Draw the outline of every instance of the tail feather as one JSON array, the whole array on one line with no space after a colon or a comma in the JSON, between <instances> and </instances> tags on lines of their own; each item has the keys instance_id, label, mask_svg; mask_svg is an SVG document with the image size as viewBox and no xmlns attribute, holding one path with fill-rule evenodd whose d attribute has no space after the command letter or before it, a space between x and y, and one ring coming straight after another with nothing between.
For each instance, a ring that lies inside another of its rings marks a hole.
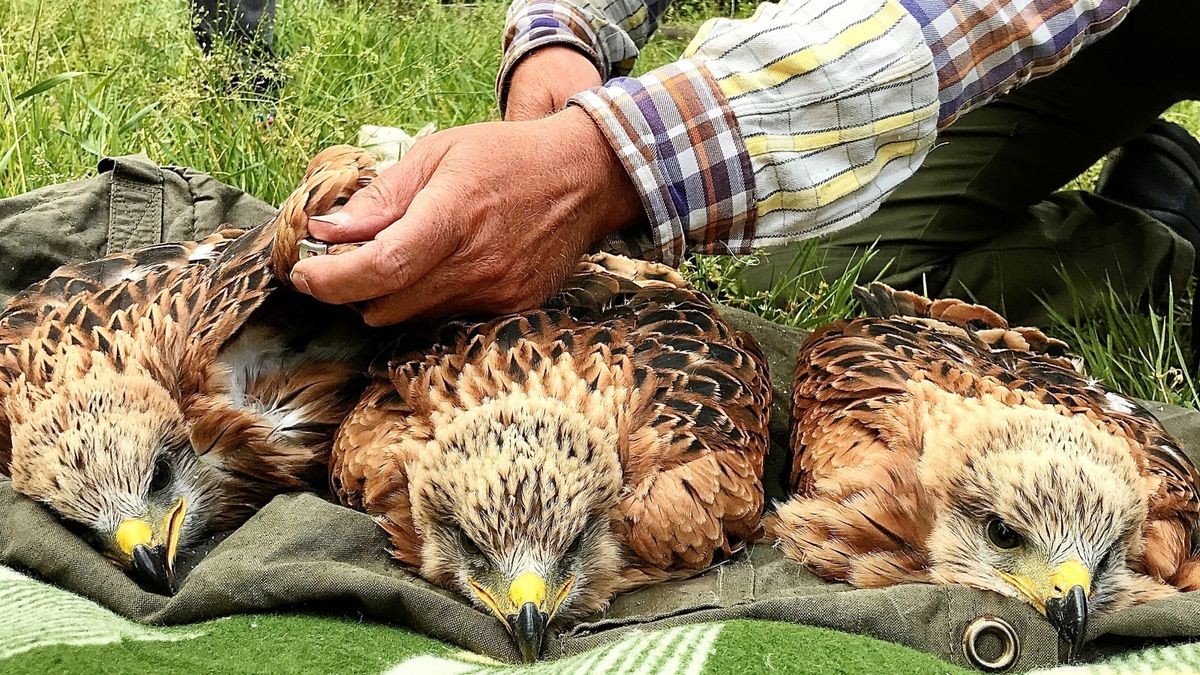
<instances>
[{"instance_id":1,"label":"tail feather","mask_svg":"<svg viewBox=\"0 0 1200 675\"><path fill-rule=\"evenodd\" d=\"M310 217L329 213L341 207L354 193L368 185L375 177L375 158L369 152L353 146L338 145L327 148L313 158L299 187L285 200L275 219L271 255L272 271L278 279L287 282L292 268L300 258L300 243L309 236L308 225ZM326 254L337 254L356 248L359 244L340 244L327 247Z\"/></svg>"},{"instance_id":2,"label":"tail feather","mask_svg":"<svg viewBox=\"0 0 1200 675\"><path fill-rule=\"evenodd\" d=\"M855 286L854 295L863 306L868 315L881 318L904 317L935 320L961 328L973 334L994 350L1012 350L1057 357L1065 355L1069 348L1067 343L1048 336L1039 329L1032 327L1011 327L1006 319L988 307L952 298L933 300L909 291L897 290L881 282L872 282L867 287Z\"/></svg>"},{"instance_id":3,"label":"tail feather","mask_svg":"<svg viewBox=\"0 0 1200 675\"><path fill-rule=\"evenodd\" d=\"M863 307L868 316L883 318L902 316L921 318L929 318L929 308L933 304L931 300L913 292L897 290L881 282L873 282L865 286L855 286L853 294Z\"/></svg>"}]
</instances>

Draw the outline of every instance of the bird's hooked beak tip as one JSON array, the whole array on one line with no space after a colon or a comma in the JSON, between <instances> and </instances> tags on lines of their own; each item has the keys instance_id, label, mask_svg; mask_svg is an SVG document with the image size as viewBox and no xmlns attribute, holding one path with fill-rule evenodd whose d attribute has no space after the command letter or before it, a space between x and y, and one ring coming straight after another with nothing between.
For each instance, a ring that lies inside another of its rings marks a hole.
<instances>
[{"instance_id":1,"label":"bird's hooked beak tip","mask_svg":"<svg viewBox=\"0 0 1200 675\"><path fill-rule=\"evenodd\" d=\"M1088 616L1088 603L1086 590L1080 585L1074 585L1062 598L1051 598L1046 601L1046 616L1062 641L1068 645L1067 661L1072 661L1079 653L1086 637Z\"/></svg>"},{"instance_id":2,"label":"bird's hooked beak tip","mask_svg":"<svg viewBox=\"0 0 1200 675\"><path fill-rule=\"evenodd\" d=\"M134 576L146 586L148 590L164 595L174 595L177 589L176 579L172 562L168 559L166 546L161 545L153 547L138 545L133 549L131 569Z\"/></svg>"},{"instance_id":3,"label":"bird's hooked beak tip","mask_svg":"<svg viewBox=\"0 0 1200 675\"><path fill-rule=\"evenodd\" d=\"M511 582L508 593L509 599L517 610L516 614L508 616L506 620L524 662L528 663L537 660L540 655L545 633L550 618L548 612L543 609L547 599L547 585L544 577L531 571L526 571L519 575Z\"/></svg>"},{"instance_id":4,"label":"bird's hooked beak tip","mask_svg":"<svg viewBox=\"0 0 1200 675\"><path fill-rule=\"evenodd\" d=\"M116 546L129 557L131 574L149 590L166 595L174 595L178 588L175 565L182 528L187 508L186 499L179 497L164 518L159 534L144 520L136 519L125 520L116 530Z\"/></svg>"},{"instance_id":5,"label":"bird's hooked beak tip","mask_svg":"<svg viewBox=\"0 0 1200 675\"><path fill-rule=\"evenodd\" d=\"M1050 581L1053 591L1045 600L1045 614L1063 642L1068 646L1067 661L1073 660L1082 648L1086 635L1088 612L1088 599L1092 589L1092 574L1080 561L1072 559L1061 564L1052 573Z\"/></svg>"},{"instance_id":6,"label":"bird's hooked beak tip","mask_svg":"<svg viewBox=\"0 0 1200 675\"><path fill-rule=\"evenodd\" d=\"M1079 653L1086 638L1088 614L1088 599L1093 590L1091 572L1079 560L1071 559L1057 566L1047 575L1010 574L1002 571L1000 576L1007 581L1039 611L1044 614L1068 649L1067 660L1071 662Z\"/></svg>"},{"instance_id":7,"label":"bird's hooked beak tip","mask_svg":"<svg viewBox=\"0 0 1200 675\"><path fill-rule=\"evenodd\" d=\"M468 579L467 583L477 599L491 611L500 620L511 635L523 661L529 663L537 660L540 656L549 624L568 597L575 584L576 578L572 575L560 586L554 596L550 596L546 578L533 571L526 571L517 575L509 584L506 595L492 592L477 580Z\"/></svg>"},{"instance_id":8,"label":"bird's hooked beak tip","mask_svg":"<svg viewBox=\"0 0 1200 675\"><path fill-rule=\"evenodd\" d=\"M507 622L524 663L530 663L537 660L540 655L549 617L534 602L526 602L520 608L516 614L508 617Z\"/></svg>"}]
</instances>

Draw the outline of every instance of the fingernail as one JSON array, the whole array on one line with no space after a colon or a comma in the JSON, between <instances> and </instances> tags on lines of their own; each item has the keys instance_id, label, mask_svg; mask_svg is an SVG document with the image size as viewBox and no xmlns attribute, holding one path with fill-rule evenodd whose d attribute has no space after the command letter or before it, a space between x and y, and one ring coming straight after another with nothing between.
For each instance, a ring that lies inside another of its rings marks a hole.
<instances>
[{"instance_id":1,"label":"fingernail","mask_svg":"<svg viewBox=\"0 0 1200 675\"><path fill-rule=\"evenodd\" d=\"M302 293L312 295L306 278L301 272L293 272L290 277L293 285Z\"/></svg>"},{"instance_id":2,"label":"fingernail","mask_svg":"<svg viewBox=\"0 0 1200 675\"><path fill-rule=\"evenodd\" d=\"M336 226L344 226L350 223L350 215L344 211L337 211L317 216L311 216L309 220L314 220Z\"/></svg>"}]
</instances>

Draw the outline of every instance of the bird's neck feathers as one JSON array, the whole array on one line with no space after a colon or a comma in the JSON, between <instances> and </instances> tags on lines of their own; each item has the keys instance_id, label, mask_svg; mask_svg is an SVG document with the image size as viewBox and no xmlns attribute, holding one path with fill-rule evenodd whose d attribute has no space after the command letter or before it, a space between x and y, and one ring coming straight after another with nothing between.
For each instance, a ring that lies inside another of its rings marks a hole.
<instances>
[{"instance_id":1,"label":"bird's neck feathers","mask_svg":"<svg viewBox=\"0 0 1200 675\"><path fill-rule=\"evenodd\" d=\"M492 504L479 503L480 508L493 507L492 517L508 521L516 514L501 506L513 500L534 506L533 501L554 511L573 509L580 491L615 496L622 481L615 426L611 418L602 424L591 418L586 410L555 399L513 392L483 402L478 406L450 416L436 426L428 451L419 456L412 476L426 477L442 483L453 483L473 495L472 499L497 500Z\"/></svg>"},{"instance_id":2,"label":"bird's neck feathers","mask_svg":"<svg viewBox=\"0 0 1200 675\"><path fill-rule=\"evenodd\" d=\"M90 373L96 377L107 371L116 376L128 375L149 377L171 392L178 395L180 366L184 359L187 346L187 331L168 310L154 305L145 309L145 315L133 316L134 307L114 313L110 327L102 328L46 321L40 332L14 346L18 369L32 388L57 389Z\"/></svg>"},{"instance_id":3,"label":"bird's neck feathers","mask_svg":"<svg viewBox=\"0 0 1200 675\"><path fill-rule=\"evenodd\" d=\"M102 352L71 343L60 344L53 352L35 351L28 354L28 361L4 402L9 418L13 423L26 418L45 402L57 402L62 405L82 405L81 411L94 412L105 409L102 403L119 399L128 400L136 409L137 395L145 395L148 408L166 406L178 412L178 394L177 383L167 363L154 352L143 349L131 335L117 332L107 342L108 350Z\"/></svg>"},{"instance_id":4,"label":"bird's neck feathers","mask_svg":"<svg viewBox=\"0 0 1200 675\"><path fill-rule=\"evenodd\" d=\"M545 419L553 411L561 411L560 423L566 428L574 424L617 437L626 426L629 404L635 393L633 367L625 353L611 353L606 345L596 345L592 351L551 353L547 345L522 339L507 350L494 345L473 361L455 364L456 355L442 356L439 366L425 368L421 376L396 383L398 391L411 391L406 398L426 409L433 430L451 427L464 416L478 416L477 410L485 406L495 415L518 422L532 412Z\"/></svg>"},{"instance_id":5,"label":"bird's neck feathers","mask_svg":"<svg viewBox=\"0 0 1200 675\"><path fill-rule=\"evenodd\" d=\"M988 394L966 397L951 393L931 383L919 383L912 388L913 394L903 405L896 432L898 436L908 436L919 457L921 476L926 485L942 485L952 472L948 468L969 466L987 456L1002 453L1026 455L1032 463L1035 455L1046 455L1068 465L1086 462L1110 469L1115 480L1138 482L1141 472L1126 442L1114 436L1096 421L1083 415L1073 414L1062 408L1026 398L1011 400Z\"/></svg>"}]
</instances>

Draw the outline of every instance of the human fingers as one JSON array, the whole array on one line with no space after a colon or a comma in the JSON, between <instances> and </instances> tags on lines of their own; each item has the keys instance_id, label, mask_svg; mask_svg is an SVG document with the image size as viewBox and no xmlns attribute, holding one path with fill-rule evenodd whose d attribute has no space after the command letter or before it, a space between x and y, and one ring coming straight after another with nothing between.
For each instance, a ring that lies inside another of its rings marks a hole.
<instances>
[{"instance_id":1,"label":"human fingers","mask_svg":"<svg viewBox=\"0 0 1200 675\"><path fill-rule=\"evenodd\" d=\"M292 283L300 290L324 302L338 304L364 301L389 295L409 287L451 255L460 245L461 237L452 224L445 221L445 191L432 184L414 197L404 217L387 227L372 240L352 251L334 256L317 256L299 261L292 270Z\"/></svg>"},{"instance_id":2,"label":"human fingers","mask_svg":"<svg viewBox=\"0 0 1200 675\"><path fill-rule=\"evenodd\" d=\"M414 146L402 160L382 172L369 185L353 194L344 206L336 212L309 218L309 233L317 239L332 243L350 243L370 240L402 217L415 197L434 174L449 145L436 135Z\"/></svg>"}]
</instances>

